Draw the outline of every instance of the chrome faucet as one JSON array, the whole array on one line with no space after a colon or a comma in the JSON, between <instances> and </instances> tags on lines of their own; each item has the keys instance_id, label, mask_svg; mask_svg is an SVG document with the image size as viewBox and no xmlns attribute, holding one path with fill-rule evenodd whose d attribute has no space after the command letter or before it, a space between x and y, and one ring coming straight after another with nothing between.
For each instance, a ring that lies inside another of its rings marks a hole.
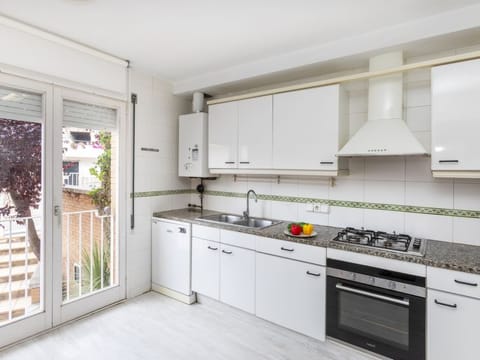
<instances>
[{"instance_id":1,"label":"chrome faucet","mask_svg":"<svg viewBox=\"0 0 480 360\"><path fill-rule=\"evenodd\" d=\"M248 219L249 217L249 212L250 214L249 207L249 202L250 194L253 194L255 199L255 202L259 202L258 201L257 195L253 189L249 189L251 190L248 190L246 197L247 204L246 211L243 212L243 216Z\"/></svg>"}]
</instances>

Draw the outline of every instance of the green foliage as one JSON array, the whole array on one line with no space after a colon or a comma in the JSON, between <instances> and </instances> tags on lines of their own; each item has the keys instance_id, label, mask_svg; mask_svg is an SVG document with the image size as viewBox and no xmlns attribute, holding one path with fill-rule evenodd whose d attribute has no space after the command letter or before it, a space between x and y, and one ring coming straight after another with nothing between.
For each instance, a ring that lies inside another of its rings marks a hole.
<instances>
[{"instance_id":1,"label":"green foliage","mask_svg":"<svg viewBox=\"0 0 480 360\"><path fill-rule=\"evenodd\" d=\"M102 256L100 247L98 243L94 243L91 254L88 249L83 249L82 262L82 286L87 290L84 292L89 292L90 286L90 279L92 279L92 291L102 289L102 273L103 275L103 288L110 286L110 250L104 248L103 257L103 272L102 269Z\"/></svg>"},{"instance_id":2,"label":"green foliage","mask_svg":"<svg viewBox=\"0 0 480 360\"><path fill-rule=\"evenodd\" d=\"M111 133L106 131L102 131L97 135L98 141L104 150L100 156L98 157L94 167L90 169L90 174L100 180L101 186L90 191L89 194L92 198L92 200L102 214L105 209L109 207L111 203Z\"/></svg>"}]
</instances>

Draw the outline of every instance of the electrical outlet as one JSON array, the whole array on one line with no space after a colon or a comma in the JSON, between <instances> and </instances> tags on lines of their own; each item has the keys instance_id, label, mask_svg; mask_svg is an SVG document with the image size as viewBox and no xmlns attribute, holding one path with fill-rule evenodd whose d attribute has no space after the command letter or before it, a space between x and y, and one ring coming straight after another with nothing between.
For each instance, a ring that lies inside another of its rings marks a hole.
<instances>
[{"instance_id":1,"label":"electrical outlet","mask_svg":"<svg viewBox=\"0 0 480 360\"><path fill-rule=\"evenodd\" d=\"M313 211L318 213L319 211L320 213L321 206L320 204L313 204Z\"/></svg>"},{"instance_id":2,"label":"electrical outlet","mask_svg":"<svg viewBox=\"0 0 480 360\"><path fill-rule=\"evenodd\" d=\"M306 212L314 212L314 204L312 203L307 203L305 209Z\"/></svg>"}]
</instances>

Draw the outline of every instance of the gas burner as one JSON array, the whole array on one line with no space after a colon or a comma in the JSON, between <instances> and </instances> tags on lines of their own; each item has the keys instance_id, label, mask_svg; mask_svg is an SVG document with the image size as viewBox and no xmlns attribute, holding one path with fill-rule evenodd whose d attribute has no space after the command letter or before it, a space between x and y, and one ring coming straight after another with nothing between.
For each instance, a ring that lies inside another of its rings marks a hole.
<instances>
[{"instance_id":1,"label":"gas burner","mask_svg":"<svg viewBox=\"0 0 480 360\"><path fill-rule=\"evenodd\" d=\"M333 241L336 241L358 245L380 248L392 251L404 252L411 254L423 256L426 242L424 239L414 238L413 240L411 236L404 234L389 233L381 231L376 231L361 229L356 229L351 227L347 227L339 232Z\"/></svg>"}]
</instances>

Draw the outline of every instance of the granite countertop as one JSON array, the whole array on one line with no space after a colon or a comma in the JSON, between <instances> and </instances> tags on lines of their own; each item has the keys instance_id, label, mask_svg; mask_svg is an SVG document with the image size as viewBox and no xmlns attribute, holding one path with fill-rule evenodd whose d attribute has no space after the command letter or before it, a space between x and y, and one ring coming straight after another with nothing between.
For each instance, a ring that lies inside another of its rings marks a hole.
<instances>
[{"instance_id":1,"label":"granite countertop","mask_svg":"<svg viewBox=\"0 0 480 360\"><path fill-rule=\"evenodd\" d=\"M480 246L476 246L452 243L433 240L427 240L426 252L424 257L397 252L336 242L332 241L333 239L341 229L336 227L318 225L314 225L314 229L318 233L315 237L309 238L296 238L283 234L288 222L282 222L276 225L261 229L247 228L224 224L219 224L197 220L199 216L209 215L219 213L215 211L205 210L201 213L198 209L181 209L172 211L156 212L152 215L155 217L178 221L184 221L192 223L261 236L310 245L349 251L419 264L470 273L480 274Z\"/></svg>"}]
</instances>

